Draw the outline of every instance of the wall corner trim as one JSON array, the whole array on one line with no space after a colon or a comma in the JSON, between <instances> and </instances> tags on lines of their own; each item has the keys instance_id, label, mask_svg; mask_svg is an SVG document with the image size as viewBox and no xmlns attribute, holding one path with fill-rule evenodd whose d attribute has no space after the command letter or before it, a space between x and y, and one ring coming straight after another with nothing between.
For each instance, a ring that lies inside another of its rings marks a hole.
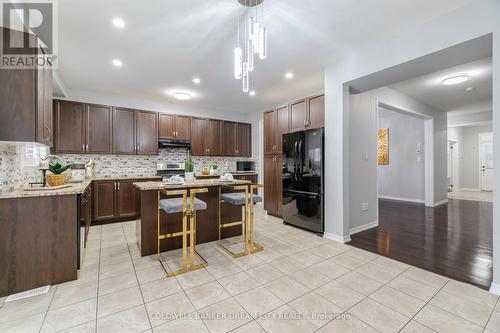
<instances>
[{"instance_id":1,"label":"wall corner trim","mask_svg":"<svg viewBox=\"0 0 500 333\"><path fill-rule=\"evenodd\" d=\"M330 233L325 232L324 235L325 238L338 242L342 243L346 243L351 241L350 235L344 236L340 236Z\"/></svg>"},{"instance_id":2,"label":"wall corner trim","mask_svg":"<svg viewBox=\"0 0 500 333\"><path fill-rule=\"evenodd\" d=\"M500 296L500 284L499 284L492 282L491 286L489 290L490 293Z\"/></svg>"},{"instance_id":3,"label":"wall corner trim","mask_svg":"<svg viewBox=\"0 0 500 333\"><path fill-rule=\"evenodd\" d=\"M349 234L352 235L369 229L374 228L379 226L379 222L378 221L374 221L354 228L352 228L349 230Z\"/></svg>"}]
</instances>

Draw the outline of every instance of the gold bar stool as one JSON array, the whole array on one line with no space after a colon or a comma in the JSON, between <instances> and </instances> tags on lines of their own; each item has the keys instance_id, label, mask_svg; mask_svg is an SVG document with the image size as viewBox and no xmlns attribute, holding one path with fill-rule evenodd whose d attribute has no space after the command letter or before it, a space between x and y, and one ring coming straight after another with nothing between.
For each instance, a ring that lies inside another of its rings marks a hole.
<instances>
[{"instance_id":1,"label":"gold bar stool","mask_svg":"<svg viewBox=\"0 0 500 333\"><path fill-rule=\"evenodd\" d=\"M189 190L189 202L188 199L188 190L173 190L169 191L163 190L158 191L158 213L157 224L158 232L157 255L160 263L167 276L170 277L182 274L188 272L188 265L191 271L209 266L207 262L195 249L196 243L196 211L207 209L207 204L201 200L196 198L196 194L209 192L207 188L198 188ZM176 237L182 237L182 268L173 272L169 272L161 256L160 241ZM161 234L161 213L162 209L166 214L182 213L182 231L173 233ZM183 197L160 200L161 192L167 196L181 196ZM197 256L202 263L195 265L194 260ZM187 251L188 243L188 234L189 236L189 256ZM189 231L188 228L188 216L189 218Z\"/></svg>"},{"instance_id":2,"label":"gold bar stool","mask_svg":"<svg viewBox=\"0 0 500 333\"><path fill-rule=\"evenodd\" d=\"M257 185L253 186L254 185L243 185L233 186L227 185L226 187L238 192L222 193L220 196L222 202L237 206L244 206L244 220L222 224L220 222L219 231L220 232L225 228L240 225L244 225L244 250L237 253L220 243L217 245L234 258L242 257L252 253L258 252L263 250L263 247L255 242L254 238L253 215L253 207L254 203L262 201L262 197L253 194L254 189L261 188Z\"/></svg>"}]
</instances>

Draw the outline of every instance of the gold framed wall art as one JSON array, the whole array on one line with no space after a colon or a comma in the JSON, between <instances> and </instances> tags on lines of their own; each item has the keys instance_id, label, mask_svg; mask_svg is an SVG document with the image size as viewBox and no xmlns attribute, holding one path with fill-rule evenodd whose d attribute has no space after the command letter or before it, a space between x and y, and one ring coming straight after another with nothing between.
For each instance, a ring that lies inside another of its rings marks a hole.
<instances>
[{"instance_id":1,"label":"gold framed wall art","mask_svg":"<svg viewBox=\"0 0 500 333\"><path fill-rule=\"evenodd\" d=\"M388 165L389 163L389 128L379 128L378 131L378 164L381 165Z\"/></svg>"}]
</instances>

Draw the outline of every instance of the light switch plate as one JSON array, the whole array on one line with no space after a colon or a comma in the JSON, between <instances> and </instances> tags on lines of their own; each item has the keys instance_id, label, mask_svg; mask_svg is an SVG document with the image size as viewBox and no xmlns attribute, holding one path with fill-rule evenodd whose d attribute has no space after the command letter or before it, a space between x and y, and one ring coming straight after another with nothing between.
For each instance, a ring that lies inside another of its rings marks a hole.
<instances>
[{"instance_id":1,"label":"light switch plate","mask_svg":"<svg viewBox=\"0 0 500 333\"><path fill-rule=\"evenodd\" d=\"M365 202L361 204L361 210L364 211L368 211L368 203Z\"/></svg>"}]
</instances>

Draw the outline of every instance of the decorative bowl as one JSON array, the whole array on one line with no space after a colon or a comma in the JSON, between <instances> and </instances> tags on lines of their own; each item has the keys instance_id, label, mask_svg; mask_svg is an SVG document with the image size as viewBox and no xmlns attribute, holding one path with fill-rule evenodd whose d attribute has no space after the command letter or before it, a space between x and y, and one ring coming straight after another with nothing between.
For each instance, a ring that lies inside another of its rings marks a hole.
<instances>
[{"instance_id":1,"label":"decorative bowl","mask_svg":"<svg viewBox=\"0 0 500 333\"><path fill-rule=\"evenodd\" d=\"M205 175L205 176L210 174L210 169L208 167L204 167L203 169L202 167L202 174Z\"/></svg>"}]
</instances>

